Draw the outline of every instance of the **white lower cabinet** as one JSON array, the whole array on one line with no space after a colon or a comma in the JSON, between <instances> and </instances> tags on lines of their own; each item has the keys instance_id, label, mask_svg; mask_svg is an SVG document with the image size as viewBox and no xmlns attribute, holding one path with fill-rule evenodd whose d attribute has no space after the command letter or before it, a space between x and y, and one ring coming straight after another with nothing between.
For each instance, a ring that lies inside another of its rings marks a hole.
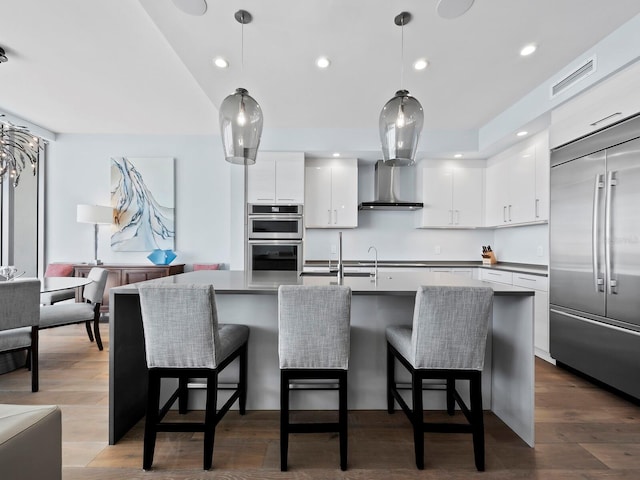
<instances>
[{"instance_id":1,"label":"white lower cabinet","mask_svg":"<svg viewBox=\"0 0 640 480\"><path fill-rule=\"evenodd\" d=\"M450 267L452 268L446 267L431 267L430 272L436 272L448 273L468 278L474 278L474 269L472 268Z\"/></svg>"},{"instance_id":2,"label":"white lower cabinet","mask_svg":"<svg viewBox=\"0 0 640 480\"><path fill-rule=\"evenodd\" d=\"M534 344L536 356L553 363L554 362L549 353L549 308L548 285L548 277L537 275L510 272L480 268L479 276L481 280L499 283L503 283L530 289L535 290L534 305Z\"/></svg>"}]
</instances>

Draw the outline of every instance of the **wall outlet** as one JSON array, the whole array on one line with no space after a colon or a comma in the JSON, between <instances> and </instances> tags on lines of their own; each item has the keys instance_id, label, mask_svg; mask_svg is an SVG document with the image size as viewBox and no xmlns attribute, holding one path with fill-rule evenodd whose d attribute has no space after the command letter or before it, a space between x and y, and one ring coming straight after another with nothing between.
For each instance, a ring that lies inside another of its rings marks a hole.
<instances>
[{"instance_id":1,"label":"wall outlet","mask_svg":"<svg viewBox=\"0 0 640 480\"><path fill-rule=\"evenodd\" d=\"M331 254L337 254L337 245L335 244L331 244L330 249Z\"/></svg>"},{"instance_id":2,"label":"wall outlet","mask_svg":"<svg viewBox=\"0 0 640 480\"><path fill-rule=\"evenodd\" d=\"M544 250L542 246L538 246L536 252L538 257L542 257L544 254Z\"/></svg>"},{"instance_id":3,"label":"wall outlet","mask_svg":"<svg viewBox=\"0 0 640 480\"><path fill-rule=\"evenodd\" d=\"M440 255L441 253L441 247L440 245L436 245L434 251L434 252L436 255Z\"/></svg>"}]
</instances>

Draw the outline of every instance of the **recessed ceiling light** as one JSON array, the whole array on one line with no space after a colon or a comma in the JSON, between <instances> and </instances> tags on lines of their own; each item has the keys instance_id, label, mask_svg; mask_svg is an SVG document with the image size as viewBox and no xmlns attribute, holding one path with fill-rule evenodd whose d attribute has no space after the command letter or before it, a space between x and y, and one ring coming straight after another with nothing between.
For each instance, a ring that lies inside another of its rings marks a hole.
<instances>
[{"instance_id":1,"label":"recessed ceiling light","mask_svg":"<svg viewBox=\"0 0 640 480\"><path fill-rule=\"evenodd\" d=\"M428 61L425 59L419 59L415 61L413 65L414 69L419 71L422 70L426 69L428 65Z\"/></svg>"},{"instance_id":2,"label":"recessed ceiling light","mask_svg":"<svg viewBox=\"0 0 640 480\"><path fill-rule=\"evenodd\" d=\"M528 44L521 49L520 54L522 56L526 56L530 55L536 51L537 47L535 44Z\"/></svg>"},{"instance_id":3,"label":"recessed ceiling light","mask_svg":"<svg viewBox=\"0 0 640 480\"><path fill-rule=\"evenodd\" d=\"M462 158L463 155L459 153L457 154L456 155L455 153L454 158Z\"/></svg>"},{"instance_id":4,"label":"recessed ceiling light","mask_svg":"<svg viewBox=\"0 0 640 480\"><path fill-rule=\"evenodd\" d=\"M323 57L319 57L316 61L316 64L318 68L325 69L329 67L331 63L329 59L327 57L321 56Z\"/></svg>"},{"instance_id":5,"label":"recessed ceiling light","mask_svg":"<svg viewBox=\"0 0 640 480\"><path fill-rule=\"evenodd\" d=\"M218 57L213 60L215 66L219 68L227 68L229 65L228 61L225 59L221 57Z\"/></svg>"},{"instance_id":6,"label":"recessed ceiling light","mask_svg":"<svg viewBox=\"0 0 640 480\"><path fill-rule=\"evenodd\" d=\"M525 136L529 133L526 131L519 131L516 135L519 137Z\"/></svg>"},{"instance_id":7,"label":"recessed ceiling light","mask_svg":"<svg viewBox=\"0 0 640 480\"><path fill-rule=\"evenodd\" d=\"M340 157L340 153L336 152L337 153L333 153L333 157Z\"/></svg>"}]
</instances>

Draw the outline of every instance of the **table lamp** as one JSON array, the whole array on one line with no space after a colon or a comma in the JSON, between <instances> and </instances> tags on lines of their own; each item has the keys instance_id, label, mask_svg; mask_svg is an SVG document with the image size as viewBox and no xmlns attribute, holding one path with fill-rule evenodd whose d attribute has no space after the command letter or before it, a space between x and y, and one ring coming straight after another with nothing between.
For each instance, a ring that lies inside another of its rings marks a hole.
<instances>
[{"instance_id":1,"label":"table lamp","mask_svg":"<svg viewBox=\"0 0 640 480\"><path fill-rule=\"evenodd\" d=\"M111 207L96 205L77 205L77 222L82 223L90 223L94 224L94 260L88 264L93 265L100 265L104 262L98 259L97 248L98 250L98 226L101 224L113 224L113 208Z\"/></svg>"}]
</instances>

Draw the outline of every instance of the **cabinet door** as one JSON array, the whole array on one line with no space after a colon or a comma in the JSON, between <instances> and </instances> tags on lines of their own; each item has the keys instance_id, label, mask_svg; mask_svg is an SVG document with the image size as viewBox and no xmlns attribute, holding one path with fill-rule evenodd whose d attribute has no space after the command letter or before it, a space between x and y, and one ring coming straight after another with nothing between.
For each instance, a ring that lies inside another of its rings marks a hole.
<instances>
[{"instance_id":1,"label":"cabinet door","mask_svg":"<svg viewBox=\"0 0 640 480\"><path fill-rule=\"evenodd\" d=\"M506 182L508 181L505 177L503 162L489 164L486 170L486 211L485 218L487 226L494 226L505 225L507 222L507 196L508 192Z\"/></svg>"},{"instance_id":2,"label":"cabinet door","mask_svg":"<svg viewBox=\"0 0 640 480\"><path fill-rule=\"evenodd\" d=\"M469 168L457 167L452 170L453 174L452 199L452 214L453 224L458 227L473 227L482 226L483 210L483 170L479 168Z\"/></svg>"},{"instance_id":3,"label":"cabinet door","mask_svg":"<svg viewBox=\"0 0 640 480\"><path fill-rule=\"evenodd\" d=\"M305 226L308 228L328 228L333 220L331 204L331 166L314 165L305 167L305 193L304 212Z\"/></svg>"},{"instance_id":4,"label":"cabinet door","mask_svg":"<svg viewBox=\"0 0 640 480\"><path fill-rule=\"evenodd\" d=\"M452 205L453 199L453 170L449 168L438 167L440 168L426 167L422 170L423 180L423 201L424 205L422 211L422 226L429 227L453 226L454 222L454 214Z\"/></svg>"},{"instance_id":5,"label":"cabinet door","mask_svg":"<svg viewBox=\"0 0 640 480\"><path fill-rule=\"evenodd\" d=\"M272 203L276 202L275 189L276 182L275 177L275 160L271 158L266 158L262 157L257 159L256 163L247 167L247 195L248 203Z\"/></svg>"},{"instance_id":6,"label":"cabinet door","mask_svg":"<svg viewBox=\"0 0 640 480\"><path fill-rule=\"evenodd\" d=\"M305 171L303 154L298 158L281 158L276 160L275 167L275 199L276 203L300 204L304 204L304 179Z\"/></svg>"},{"instance_id":7,"label":"cabinet door","mask_svg":"<svg viewBox=\"0 0 640 480\"><path fill-rule=\"evenodd\" d=\"M332 221L331 226L337 228L345 227L350 228L357 227L358 222L357 169L357 160L342 160L339 165L334 165L331 170L331 207Z\"/></svg>"},{"instance_id":8,"label":"cabinet door","mask_svg":"<svg viewBox=\"0 0 640 480\"><path fill-rule=\"evenodd\" d=\"M535 221L535 147L532 146L517 152L508 160L506 164L508 172L508 186L509 196L507 206L507 215L508 223L523 223Z\"/></svg>"}]
</instances>

